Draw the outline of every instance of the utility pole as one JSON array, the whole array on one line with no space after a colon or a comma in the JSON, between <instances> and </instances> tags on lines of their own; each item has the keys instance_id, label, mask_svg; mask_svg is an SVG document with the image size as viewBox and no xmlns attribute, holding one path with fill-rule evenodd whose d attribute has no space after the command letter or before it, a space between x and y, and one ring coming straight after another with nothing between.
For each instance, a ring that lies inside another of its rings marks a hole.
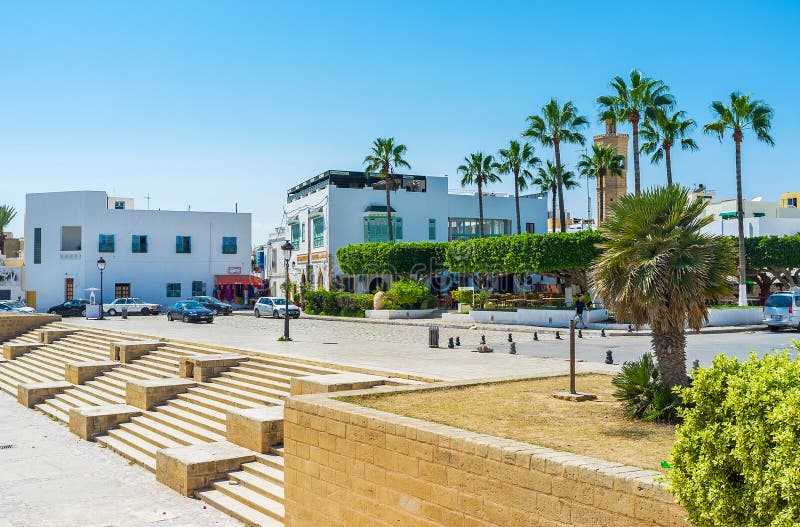
<instances>
[{"instance_id":1,"label":"utility pole","mask_svg":"<svg viewBox=\"0 0 800 527\"><path fill-rule=\"evenodd\" d=\"M150 203L151 197L149 193L145 196L145 198L147 201L147 209L150 210Z\"/></svg>"}]
</instances>

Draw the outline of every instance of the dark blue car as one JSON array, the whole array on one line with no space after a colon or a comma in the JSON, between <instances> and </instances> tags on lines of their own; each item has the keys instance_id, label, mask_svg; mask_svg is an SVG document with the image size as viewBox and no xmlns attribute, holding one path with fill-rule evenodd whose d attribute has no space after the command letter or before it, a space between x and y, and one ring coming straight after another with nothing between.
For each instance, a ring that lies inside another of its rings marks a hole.
<instances>
[{"instance_id":1,"label":"dark blue car","mask_svg":"<svg viewBox=\"0 0 800 527\"><path fill-rule=\"evenodd\" d=\"M198 302L194 301L182 301L175 304L167 309L166 316L169 321L182 320L185 322L203 322L212 323L214 319L214 312L208 309Z\"/></svg>"}]
</instances>

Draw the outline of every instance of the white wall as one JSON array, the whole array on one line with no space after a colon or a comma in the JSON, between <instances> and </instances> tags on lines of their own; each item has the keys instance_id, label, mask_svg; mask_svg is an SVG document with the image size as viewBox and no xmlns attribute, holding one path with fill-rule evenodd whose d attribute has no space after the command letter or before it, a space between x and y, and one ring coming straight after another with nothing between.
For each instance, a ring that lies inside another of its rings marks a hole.
<instances>
[{"instance_id":1,"label":"white wall","mask_svg":"<svg viewBox=\"0 0 800 527\"><path fill-rule=\"evenodd\" d=\"M114 283L131 283L131 295L141 297L147 301L166 305L191 295L191 281L206 281L206 293L211 294L214 287L214 275L228 274L228 267L240 267L242 274L250 274L251 244L251 215L246 214L174 211L106 209L106 192L88 191L28 194L26 200L25 234L28 241L25 248L26 290L36 292L38 309L43 310L64 300L65 278L74 278L74 298L90 298L86 288L101 286L96 261L101 255L108 264L103 276L105 303L114 299ZM65 253L60 250L61 228L65 226L82 226L82 251ZM131 252L131 236L135 234L148 236L148 253L140 254ZM98 249L99 234L114 234L116 251L100 253ZM222 255L222 236L235 236L237 240L237 255ZM188 254L175 253L176 236L191 236L192 252ZM34 230L37 226L42 229L41 264L34 264ZM166 283L181 283L181 298L166 298Z\"/></svg>"},{"instance_id":2,"label":"white wall","mask_svg":"<svg viewBox=\"0 0 800 527\"><path fill-rule=\"evenodd\" d=\"M762 217L758 218L750 217L744 217L744 229L745 237L764 236L769 236L773 235L780 236L791 235L800 233L800 218L772 218ZM738 224L736 218L725 220L717 220L703 228L703 232L710 234L714 234L730 236L738 236Z\"/></svg>"}]
</instances>

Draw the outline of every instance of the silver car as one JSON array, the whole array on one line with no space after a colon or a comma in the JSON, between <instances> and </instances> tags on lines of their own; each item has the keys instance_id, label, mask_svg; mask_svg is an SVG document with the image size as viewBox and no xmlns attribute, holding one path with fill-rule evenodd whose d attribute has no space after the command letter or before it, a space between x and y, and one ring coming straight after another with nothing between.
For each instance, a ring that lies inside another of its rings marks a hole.
<instances>
[{"instance_id":1,"label":"silver car","mask_svg":"<svg viewBox=\"0 0 800 527\"><path fill-rule=\"evenodd\" d=\"M274 297L260 297L254 307L254 315L257 319L262 316L271 316L274 318L284 318L286 314L286 303L284 298ZM299 318L300 314L300 308L290 303L288 314L290 318Z\"/></svg>"},{"instance_id":2,"label":"silver car","mask_svg":"<svg viewBox=\"0 0 800 527\"><path fill-rule=\"evenodd\" d=\"M774 293L767 299L763 311L763 324L766 324L771 331L776 331L782 328L792 328L800 331L800 289L792 289L794 290Z\"/></svg>"}]
</instances>

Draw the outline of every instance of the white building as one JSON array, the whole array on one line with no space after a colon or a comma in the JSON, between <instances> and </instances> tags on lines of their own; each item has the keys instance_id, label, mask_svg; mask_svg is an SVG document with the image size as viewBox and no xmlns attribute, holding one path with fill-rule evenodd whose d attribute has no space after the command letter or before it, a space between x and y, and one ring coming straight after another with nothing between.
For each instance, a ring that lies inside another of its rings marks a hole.
<instances>
[{"instance_id":1,"label":"white building","mask_svg":"<svg viewBox=\"0 0 800 527\"><path fill-rule=\"evenodd\" d=\"M763 236L782 236L800 233L800 210L791 204L787 198L791 194L784 194L781 203L764 201L760 198L743 201L744 221L744 232L746 237ZM714 221L702 230L710 234L738 236L737 205L736 199L713 201L716 194L698 189L694 194L697 199L705 199L708 203L706 210L707 214L714 217Z\"/></svg>"},{"instance_id":2,"label":"white building","mask_svg":"<svg viewBox=\"0 0 800 527\"><path fill-rule=\"evenodd\" d=\"M146 210L135 210L131 198L112 198L100 190L27 194L26 198L25 235L29 242L25 247L25 279L29 302L42 310L71 298L90 298L89 288L100 288L100 276L96 262L101 255L107 263L103 278L103 300L107 303L118 297L137 296L151 302L167 305L189 296L223 291L227 298L245 300L249 286L260 281L251 279L251 215L247 213L228 213Z\"/></svg>"},{"instance_id":3,"label":"white building","mask_svg":"<svg viewBox=\"0 0 800 527\"><path fill-rule=\"evenodd\" d=\"M286 214L287 234L294 246L291 262L290 277L293 281L310 281L314 286L328 289L333 285L350 291L369 289L363 284L354 284L352 277L344 277L336 262L336 250L349 244L380 241L388 241L388 226L386 210L385 183L377 177L367 177L365 173L329 170L290 189L287 196ZM395 241L443 241L478 237L478 197L475 191L448 190L448 177L397 175L398 188L391 193L392 220ZM514 195L483 192L485 236L497 236L517 233ZM522 232L545 233L547 229L547 195L529 194L520 197Z\"/></svg>"}]
</instances>

